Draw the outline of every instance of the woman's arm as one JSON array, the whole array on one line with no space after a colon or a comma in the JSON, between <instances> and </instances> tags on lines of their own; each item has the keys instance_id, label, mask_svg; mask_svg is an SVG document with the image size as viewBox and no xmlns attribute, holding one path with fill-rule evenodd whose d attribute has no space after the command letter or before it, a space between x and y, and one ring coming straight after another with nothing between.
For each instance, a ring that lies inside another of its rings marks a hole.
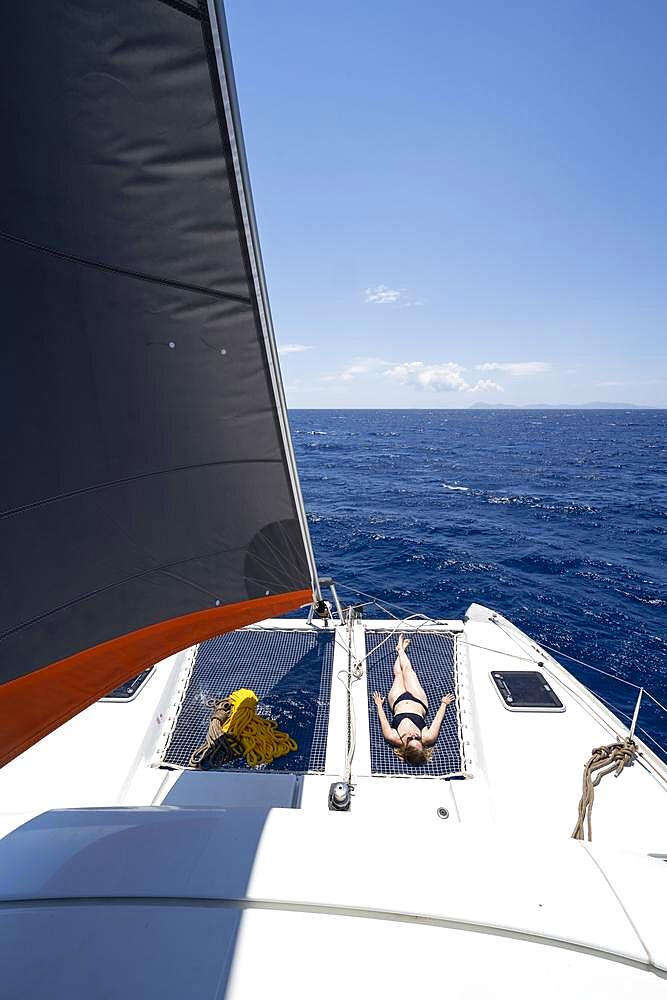
<instances>
[{"instance_id":1,"label":"woman's arm","mask_svg":"<svg viewBox=\"0 0 667 1000\"><path fill-rule=\"evenodd\" d=\"M430 746L434 745L439 735L440 729L446 712L447 706L455 700L454 695L450 693L442 697L440 706L434 717L433 721L429 727L423 730L422 737L422 742L424 746Z\"/></svg>"},{"instance_id":2,"label":"woman's arm","mask_svg":"<svg viewBox=\"0 0 667 1000\"><path fill-rule=\"evenodd\" d=\"M387 742L394 746L401 746L401 741L397 734L390 726L383 708L384 699L377 691L373 693L373 698L377 711L383 735Z\"/></svg>"}]
</instances>

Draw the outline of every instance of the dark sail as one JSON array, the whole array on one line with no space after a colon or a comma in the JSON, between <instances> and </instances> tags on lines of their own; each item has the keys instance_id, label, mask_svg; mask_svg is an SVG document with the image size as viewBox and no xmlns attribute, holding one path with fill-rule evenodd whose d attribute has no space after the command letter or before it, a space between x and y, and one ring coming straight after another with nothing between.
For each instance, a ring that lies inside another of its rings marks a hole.
<instances>
[{"instance_id":1,"label":"dark sail","mask_svg":"<svg viewBox=\"0 0 667 1000\"><path fill-rule=\"evenodd\" d=\"M0 265L2 288L3 352L0 403L3 467L0 489L0 547L3 562L0 613L0 713L22 716L0 745L0 761L11 756L145 665L207 636L308 601L316 577L286 421L220 8L191 0L45 0L2 7Z\"/></svg>"}]
</instances>

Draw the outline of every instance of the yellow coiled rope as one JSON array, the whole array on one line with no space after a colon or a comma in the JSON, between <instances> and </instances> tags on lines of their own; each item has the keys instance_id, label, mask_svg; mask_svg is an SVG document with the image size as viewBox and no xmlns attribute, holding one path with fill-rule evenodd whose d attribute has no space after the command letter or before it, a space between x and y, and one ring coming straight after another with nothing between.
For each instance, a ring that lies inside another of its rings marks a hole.
<instances>
[{"instance_id":1,"label":"yellow coiled rope","mask_svg":"<svg viewBox=\"0 0 667 1000\"><path fill-rule=\"evenodd\" d=\"M256 708L258 700L254 692L248 689L239 689L231 694L227 700L232 704L231 715L222 728L222 732L232 736L242 748L247 764L251 767L270 763L275 759L298 749L297 743L286 733L279 731L273 721L256 715Z\"/></svg>"}]
</instances>

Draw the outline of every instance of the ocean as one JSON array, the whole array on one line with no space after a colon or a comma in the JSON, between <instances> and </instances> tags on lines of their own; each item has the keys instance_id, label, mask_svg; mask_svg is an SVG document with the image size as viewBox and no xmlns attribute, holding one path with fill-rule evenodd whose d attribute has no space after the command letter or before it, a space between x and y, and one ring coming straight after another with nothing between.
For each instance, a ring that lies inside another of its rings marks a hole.
<instances>
[{"instance_id":1,"label":"ocean","mask_svg":"<svg viewBox=\"0 0 667 1000\"><path fill-rule=\"evenodd\" d=\"M351 587L384 601L437 617L460 618L473 601L497 610L538 641L645 688L667 706L667 410L291 410L290 419L304 497L320 574L333 576L347 602L360 602ZM563 657L562 663L625 718L632 714L637 691ZM639 721L647 743L667 760L667 715L645 698Z\"/></svg>"}]
</instances>

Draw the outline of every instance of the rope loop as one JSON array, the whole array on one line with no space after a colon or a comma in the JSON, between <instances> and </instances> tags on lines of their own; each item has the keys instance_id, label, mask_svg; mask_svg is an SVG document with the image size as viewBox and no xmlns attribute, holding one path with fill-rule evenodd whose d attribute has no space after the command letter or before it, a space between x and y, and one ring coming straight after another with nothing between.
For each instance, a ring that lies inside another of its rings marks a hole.
<instances>
[{"instance_id":1,"label":"rope loop","mask_svg":"<svg viewBox=\"0 0 667 1000\"><path fill-rule=\"evenodd\" d=\"M592 811L594 800L594 791L604 776L613 771L617 777L621 774L624 768L632 763L636 755L637 746L633 738L629 737L624 740L610 745L593 748L591 756L584 767L582 783L582 793L578 810L578 819L572 834L573 839L584 840L584 824L586 824L587 840L592 842Z\"/></svg>"},{"instance_id":2,"label":"rope loop","mask_svg":"<svg viewBox=\"0 0 667 1000\"><path fill-rule=\"evenodd\" d=\"M205 704L212 712L205 741L190 756L189 767L210 769L229 762L242 755L250 768L270 763L275 759L298 749L297 743L286 733L279 731L274 721L257 715L256 708L258 700L256 694L248 689L239 689L223 699L208 698Z\"/></svg>"}]
</instances>

